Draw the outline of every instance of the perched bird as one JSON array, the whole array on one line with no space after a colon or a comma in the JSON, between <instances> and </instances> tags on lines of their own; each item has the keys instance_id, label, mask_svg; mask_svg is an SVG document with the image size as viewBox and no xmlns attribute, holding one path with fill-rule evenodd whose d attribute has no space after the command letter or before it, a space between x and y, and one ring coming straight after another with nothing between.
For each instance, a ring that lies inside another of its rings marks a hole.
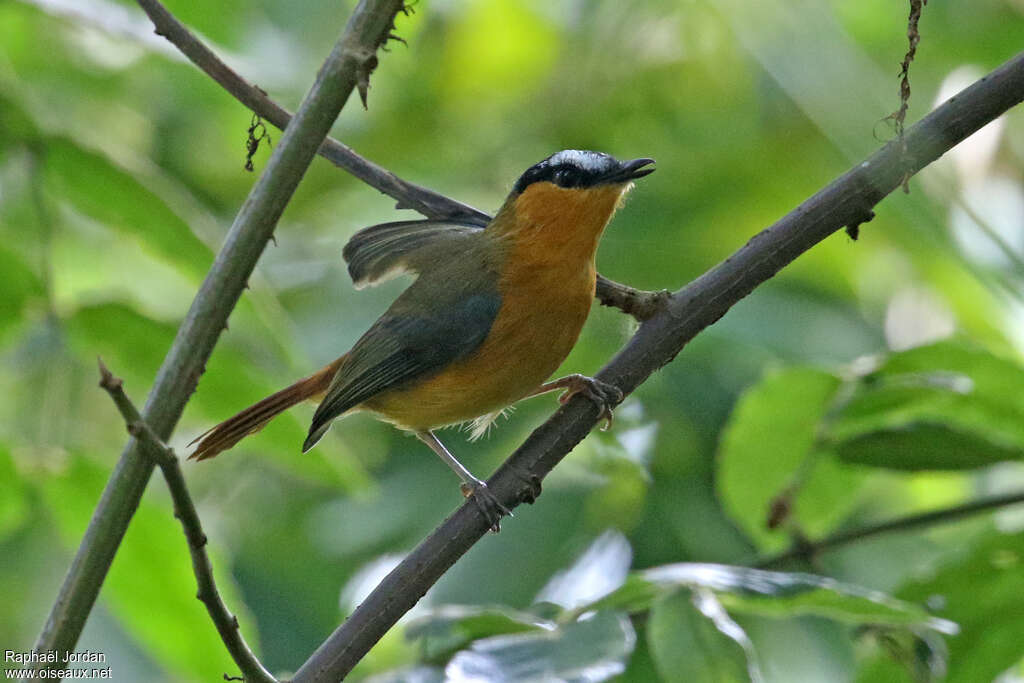
<instances>
[{"instance_id":1,"label":"perched bird","mask_svg":"<svg viewBox=\"0 0 1024 683\"><path fill-rule=\"evenodd\" d=\"M531 167L519 178L497 215L488 224L427 220L386 223L356 232L342 253L357 289L407 271L418 277L354 345L351 350L313 374L255 404L201 435L191 457L202 461L224 451L286 409L307 399L321 399L302 450L309 451L322 437L336 418L361 409L416 435L459 475L464 495L473 497L495 530L504 508L479 480L457 461L432 431L439 427L473 420L479 433L510 404L529 396L564 388L563 401L580 392L599 404L605 417L623 396L617 388L580 374L546 382L570 352L588 315L595 290L595 256L600 236L634 180L653 172L651 158L620 162L605 153L565 149Z\"/></svg>"}]
</instances>

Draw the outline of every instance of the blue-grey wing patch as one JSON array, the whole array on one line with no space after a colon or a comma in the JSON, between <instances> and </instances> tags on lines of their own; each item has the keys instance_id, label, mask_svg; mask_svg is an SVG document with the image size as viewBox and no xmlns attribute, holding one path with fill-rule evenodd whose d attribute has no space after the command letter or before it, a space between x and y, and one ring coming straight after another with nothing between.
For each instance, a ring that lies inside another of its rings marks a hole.
<instances>
[{"instance_id":1,"label":"blue-grey wing patch","mask_svg":"<svg viewBox=\"0 0 1024 683\"><path fill-rule=\"evenodd\" d=\"M357 289L389 279L403 272L419 273L423 263L429 263L437 254L452 253L460 248L460 243L468 236L479 232L484 226L479 223L425 220L386 223L373 226L357 232L344 247L343 256L353 281Z\"/></svg>"},{"instance_id":2,"label":"blue-grey wing patch","mask_svg":"<svg viewBox=\"0 0 1024 683\"><path fill-rule=\"evenodd\" d=\"M385 314L356 344L331 384L313 419L309 434L303 446L304 453L324 435L333 419L381 392L438 371L478 348L487 336L500 308L500 295L495 292L470 296L461 301L450 303L424 317Z\"/></svg>"}]
</instances>

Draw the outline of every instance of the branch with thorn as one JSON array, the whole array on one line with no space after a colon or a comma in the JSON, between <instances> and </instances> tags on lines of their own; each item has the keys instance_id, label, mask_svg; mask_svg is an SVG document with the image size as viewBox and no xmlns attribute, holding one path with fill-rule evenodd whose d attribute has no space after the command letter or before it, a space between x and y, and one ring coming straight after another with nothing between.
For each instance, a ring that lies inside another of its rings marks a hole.
<instances>
[{"instance_id":1,"label":"branch with thorn","mask_svg":"<svg viewBox=\"0 0 1024 683\"><path fill-rule=\"evenodd\" d=\"M192 303L163 362L142 413L146 424L162 439L169 438L193 392L225 324L283 212L334 121L356 87L361 61L352 55L353 48L377 46L393 24L394 17L403 8L402 0L360 0L291 122L278 141L266 165L237 214L223 245ZM32 651L39 653L57 652L57 661L38 660L27 666L34 671L46 670L53 678L63 654L73 650L84 627L129 524L153 472L155 460L142 451L142 441L132 440L125 448L107 484ZM140 0L140 4L167 13L158 3Z\"/></svg>"},{"instance_id":2,"label":"branch with thorn","mask_svg":"<svg viewBox=\"0 0 1024 683\"><path fill-rule=\"evenodd\" d=\"M99 386L107 392L125 421L127 431L142 447L143 452L160 467L172 498L175 516L181 523L191 557L198 588L196 598L203 602L225 646L243 674L242 679L230 678L225 673L225 680L244 680L250 683L277 683L276 679L263 667L242 636L237 618L226 606L216 586L212 565L206 550L207 539L182 473L177 456L151 428L125 393L122 380L114 376L101 360L97 359L100 376Z\"/></svg>"},{"instance_id":3,"label":"branch with thorn","mask_svg":"<svg viewBox=\"0 0 1024 683\"><path fill-rule=\"evenodd\" d=\"M396 200L396 209L412 209L429 219L486 222L492 217L485 212L401 178L392 172L366 159L344 144L328 136L317 151L321 156L371 187ZM228 66L157 0L136 0L155 26L156 33L164 37L176 47L192 62L256 115L281 130L286 128L292 115L274 101L259 87L250 83ZM640 290L621 284L599 275L595 295L602 305L614 307L642 322L666 306L669 295L668 290L654 291ZM365 85L360 79L359 86L364 108L366 104ZM387 37L405 42L392 33ZM406 5L402 11L407 14L412 10Z\"/></svg>"},{"instance_id":4,"label":"branch with thorn","mask_svg":"<svg viewBox=\"0 0 1024 683\"><path fill-rule=\"evenodd\" d=\"M670 362L693 337L720 318L736 303L807 250L839 229L864 222L874 206L909 177L1024 98L1024 55L1019 55L971 86L905 132L905 154L892 142L843 175L690 285L673 293L628 293L616 301L629 301L646 318L633 338L596 377L630 393L661 367ZM375 188L397 199L401 208L412 208L431 218L476 217L487 221L487 214L403 180L325 136L344 100L359 84L359 72L370 64L341 41L291 124L289 114L226 67L154 0L137 0L165 36L223 86L271 124L286 130L242 211L179 332L147 404L144 422L156 436L169 436L232 307L315 149ZM423 594L486 533L490 526L472 502L462 506L403 560L295 674L294 681L334 681L344 676ZM125 449L35 649L66 651L76 640L155 463L133 443ZM488 486L511 509L531 494L529 482L539 482L598 423L599 409L583 397L569 401L533 433L488 482ZM370 38L376 47L402 5L386 0L361 0L349 25L349 39ZM342 82L325 83L340 73Z\"/></svg>"}]
</instances>

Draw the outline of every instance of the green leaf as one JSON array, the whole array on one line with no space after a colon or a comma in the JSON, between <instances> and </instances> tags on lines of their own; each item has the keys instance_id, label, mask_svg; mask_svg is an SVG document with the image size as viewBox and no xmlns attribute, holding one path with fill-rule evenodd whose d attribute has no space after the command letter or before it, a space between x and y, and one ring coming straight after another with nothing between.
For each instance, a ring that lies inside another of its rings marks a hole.
<instances>
[{"instance_id":1,"label":"green leaf","mask_svg":"<svg viewBox=\"0 0 1024 683\"><path fill-rule=\"evenodd\" d=\"M39 132L33 119L25 110L16 99L7 92L0 92L0 153L11 143L35 141L39 137Z\"/></svg>"},{"instance_id":2,"label":"green leaf","mask_svg":"<svg viewBox=\"0 0 1024 683\"><path fill-rule=\"evenodd\" d=\"M754 658L753 646L744 631L727 616L713 596L705 592L701 595L686 588L654 601L647 627L647 638L657 667L662 680L690 683L723 683L761 680L759 668Z\"/></svg>"},{"instance_id":3,"label":"green leaf","mask_svg":"<svg viewBox=\"0 0 1024 683\"><path fill-rule=\"evenodd\" d=\"M550 681L585 682L605 680L621 673L625 667L625 662L634 649L636 636L629 620L620 614L612 612L599 612L590 618L573 622L553 630L532 633L505 635L475 641L470 648L455 655L446 668L447 678L457 680L526 681Z\"/></svg>"},{"instance_id":4,"label":"green leaf","mask_svg":"<svg viewBox=\"0 0 1024 683\"><path fill-rule=\"evenodd\" d=\"M497 606L446 605L435 609L411 622L405 631L409 639L421 639L426 661L443 661L456 651L469 645L472 641L497 635L549 630L555 627L552 622L539 619L532 614Z\"/></svg>"},{"instance_id":5,"label":"green leaf","mask_svg":"<svg viewBox=\"0 0 1024 683\"><path fill-rule=\"evenodd\" d=\"M26 488L17 469L9 451L0 444L0 541L19 527L25 521L29 507L26 495Z\"/></svg>"},{"instance_id":6,"label":"green leaf","mask_svg":"<svg viewBox=\"0 0 1024 683\"><path fill-rule=\"evenodd\" d=\"M18 255L4 247L0 245L0 272L3 278L3 294L0 298L0 334L20 319L23 307L30 298L44 295L42 282L35 273Z\"/></svg>"},{"instance_id":7,"label":"green leaf","mask_svg":"<svg viewBox=\"0 0 1024 683\"><path fill-rule=\"evenodd\" d=\"M166 204L162 198L104 155L84 148L68 138L56 137L48 139L45 167L48 186L52 192L74 205L76 209L118 231L138 237L143 245L197 280L203 276L212 261L210 250L197 238L187 223Z\"/></svg>"},{"instance_id":8,"label":"green leaf","mask_svg":"<svg viewBox=\"0 0 1024 683\"><path fill-rule=\"evenodd\" d=\"M955 341L946 341L891 355L879 368L859 380L852 395L828 427L828 440L842 461L903 470L971 469L1003 461L1024 459L1024 380L1024 366Z\"/></svg>"},{"instance_id":9,"label":"green leaf","mask_svg":"<svg viewBox=\"0 0 1024 683\"><path fill-rule=\"evenodd\" d=\"M663 586L646 578L643 572L631 572L621 586L607 595L587 605L574 609L571 613L577 615L593 610L621 610L631 614L636 614L649 610L655 600L666 592Z\"/></svg>"},{"instance_id":10,"label":"green leaf","mask_svg":"<svg viewBox=\"0 0 1024 683\"><path fill-rule=\"evenodd\" d=\"M723 565L682 563L643 571L647 579L660 584L701 586L716 592L726 607L734 611L769 616L783 617L814 615L851 623L865 623L924 627L950 634L958 630L954 623L930 616L922 607L895 599L885 593L811 574L779 572Z\"/></svg>"},{"instance_id":11,"label":"green leaf","mask_svg":"<svg viewBox=\"0 0 1024 683\"><path fill-rule=\"evenodd\" d=\"M959 470L977 468L1003 461L1023 459L1024 450L1016 445L997 441L984 432L959 429L951 425L920 421L914 421L903 425L878 429L843 440L835 445L835 451L842 460L851 463L911 471L943 469Z\"/></svg>"},{"instance_id":12,"label":"green leaf","mask_svg":"<svg viewBox=\"0 0 1024 683\"><path fill-rule=\"evenodd\" d=\"M446 679L442 670L437 668L422 666L416 666L383 672L366 679L367 683L445 683Z\"/></svg>"},{"instance_id":13,"label":"green leaf","mask_svg":"<svg viewBox=\"0 0 1024 683\"><path fill-rule=\"evenodd\" d=\"M74 348L84 357L94 358L99 354L116 375L125 380L126 390L140 404L174 338L174 326L142 316L130 306L119 303L106 303L79 309L65 321L65 328ZM198 408L208 420L221 421L273 392L278 387L252 379L250 363L238 353L233 353L229 345L223 343L210 361L190 405L192 409ZM300 457L299 447L306 433L293 415L286 413L273 420L250 444L271 445L266 451L292 472L306 476L312 481L329 484L340 482L340 473L322 457Z\"/></svg>"},{"instance_id":14,"label":"green leaf","mask_svg":"<svg viewBox=\"0 0 1024 683\"><path fill-rule=\"evenodd\" d=\"M771 373L745 392L737 403L723 434L718 455L717 490L727 512L762 550L779 550L789 542L789 536L784 529L769 530L767 524L771 504L778 496L791 490L790 517L805 533L814 534L828 533L844 516L853 502L861 476L857 472L816 456L819 426L830 407L841 381L832 374L812 368L797 367Z\"/></svg>"},{"instance_id":15,"label":"green leaf","mask_svg":"<svg viewBox=\"0 0 1024 683\"><path fill-rule=\"evenodd\" d=\"M158 506L143 502L135 513L106 580L101 598L124 625L127 633L177 680L220 680L223 672L237 672L202 604L196 598L196 583L185 538L168 505ZM68 548L77 546L109 473L81 456L71 456L66 471L40 484ZM252 622L239 611L244 609L222 561L215 554L212 559L222 597L244 624Z\"/></svg>"},{"instance_id":16,"label":"green leaf","mask_svg":"<svg viewBox=\"0 0 1024 683\"><path fill-rule=\"evenodd\" d=\"M619 590L579 610L603 609L615 606L629 605L634 612L650 607L655 597L683 588L703 588L713 591L728 611L783 618L792 616L813 615L854 624L877 624L930 629L949 634L957 632L957 624L933 617L921 607L894 598L886 594L828 578L804 573L775 572L734 566L702 563L678 563L635 572Z\"/></svg>"},{"instance_id":17,"label":"green leaf","mask_svg":"<svg viewBox=\"0 0 1024 683\"><path fill-rule=\"evenodd\" d=\"M884 628L870 628L861 633L861 640L873 644L880 655L866 660L859 667L857 680L866 683L883 680L897 682L931 683L945 680L945 675L948 670L948 646L944 639L931 632L917 632Z\"/></svg>"},{"instance_id":18,"label":"green leaf","mask_svg":"<svg viewBox=\"0 0 1024 683\"><path fill-rule=\"evenodd\" d=\"M1021 589L1021 577L1024 570L1024 533L1006 534L994 531L969 553L945 564L932 575L910 582L899 591L899 596L910 601L929 601L942 616L956 621L961 627L960 635L949 640L949 668L946 683L969 683L992 680L1024 657L1024 593Z\"/></svg>"}]
</instances>

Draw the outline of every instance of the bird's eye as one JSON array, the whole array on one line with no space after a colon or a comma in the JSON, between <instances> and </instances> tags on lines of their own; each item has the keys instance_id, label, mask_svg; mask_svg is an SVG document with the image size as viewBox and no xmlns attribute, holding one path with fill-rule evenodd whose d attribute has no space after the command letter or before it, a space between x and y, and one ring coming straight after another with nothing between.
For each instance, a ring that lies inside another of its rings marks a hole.
<instances>
[{"instance_id":1,"label":"bird's eye","mask_svg":"<svg viewBox=\"0 0 1024 683\"><path fill-rule=\"evenodd\" d=\"M556 184L565 187L573 185L577 179L576 174L573 169L563 168L555 172L555 180Z\"/></svg>"}]
</instances>

